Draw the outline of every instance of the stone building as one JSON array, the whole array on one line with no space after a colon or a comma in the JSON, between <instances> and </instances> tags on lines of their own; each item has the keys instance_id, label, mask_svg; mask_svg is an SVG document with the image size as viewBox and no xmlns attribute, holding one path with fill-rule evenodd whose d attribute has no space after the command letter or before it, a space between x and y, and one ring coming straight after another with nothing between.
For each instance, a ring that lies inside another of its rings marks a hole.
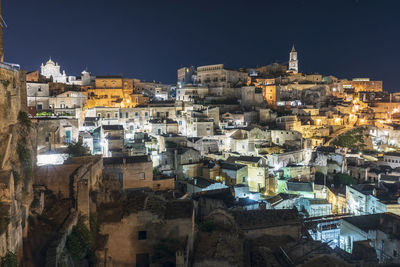
<instances>
[{"instance_id":1,"label":"stone building","mask_svg":"<svg viewBox=\"0 0 400 267\"><path fill-rule=\"evenodd\" d=\"M340 84L339 86L341 91L352 91L356 93L361 92L381 92L383 89L383 82L381 81L372 81L368 78L355 78L350 81L348 80L340 80Z\"/></svg>"},{"instance_id":2,"label":"stone building","mask_svg":"<svg viewBox=\"0 0 400 267\"><path fill-rule=\"evenodd\" d=\"M186 200L167 200L160 196L149 193L134 192L127 196L127 200L123 203L115 202L103 204L99 209L100 234L105 236L103 244L96 252L100 266L152 266L160 260L166 261L172 264L182 263L178 266L187 266L192 253L194 233L194 214L192 201ZM174 247L171 258L165 259L160 259L160 254L166 252L161 250L163 246L169 246Z\"/></svg>"},{"instance_id":3,"label":"stone building","mask_svg":"<svg viewBox=\"0 0 400 267\"><path fill-rule=\"evenodd\" d=\"M126 79L121 76L97 76L95 82L94 88L89 88L87 92L88 94L88 108L97 107L117 107L121 108L128 107L134 107L138 105L148 103L148 97L146 97L141 94L134 94L134 79Z\"/></svg>"},{"instance_id":4,"label":"stone building","mask_svg":"<svg viewBox=\"0 0 400 267\"><path fill-rule=\"evenodd\" d=\"M200 84L207 85L211 87L219 87L217 86L226 87L233 87L242 85L246 84L248 77L248 73L225 68L223 64L217 64L215 65L211 65L201 66L197 67L197 82Z\"/></svg>"},{"instance_id":5,"label":"stone building","mask_svg":"<svg viewBox=\"0 0 400 267\"><path fill-rule=\"evenodd\" d=\"M88 221L90 218L90 214L94 212L91 198L89 196L90 192L98 190L100 181L102 176L103 166L103 160L101 156L87 156L83 157L70 158L62 165L49 165L38 167L35 169L33 177L33 184L37 188L43 188L43 190L49 190L60 199L71 199L74 201L76 210L83 215L87 216Z\"/></svg>"},{"instance_id":6,"label":"stone building","mask_svg":"<svg viewBox=\"0 0 400 267\"><path fill-rule=\"evenodd\" d=\"M50 105L49 96L50 98L49 85L46 83L36 83L28 82L27 84L26 82L28 107L32 107L38 112L42 112L40 111L44 110L48 111L50 109ZM35 114L33 115L36 115L36 111Z\"/></svg>"},{"instance_id":7,"label":"stone building","mask_svg":"<svg viewBox=\"0 0 400 267\"><path fill-rule=\"evenodd\" d=\"M174 188L174 178L160 179L153 176L153 164L148 156L130 156L128 157L116 157L106 158L103 160L104 168L104 172L108 174L112 174L121 184L122 189L131 189L144 188L146 187L155 190L166 190Z\"/></svg>"}]
</instances>

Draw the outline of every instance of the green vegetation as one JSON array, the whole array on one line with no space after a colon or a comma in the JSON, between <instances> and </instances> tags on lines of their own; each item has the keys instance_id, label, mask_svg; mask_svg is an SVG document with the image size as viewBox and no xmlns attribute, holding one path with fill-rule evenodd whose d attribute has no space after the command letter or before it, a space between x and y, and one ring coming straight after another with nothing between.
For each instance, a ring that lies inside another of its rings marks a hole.
<instances>
[{"instance_id":1,"label":"green vegetation","mask_svg":"<svg viewBox=\"0 0 400 267\"><path fill-rule=\"evenodd\" d=\"M39 112L35 114L37 115L36 116L40 117L43 116L52 116L52 112Z\"/></svg>"},{"instance_id":2,"label":"green vegetation","mask_svg":"<svg viewBox=\"0 0 400 267\"><path fill-rule=\"evenodd\" d=\"M347 174L340 173L335 175L333 180L335 185L352 185L356 184L356 183L355 179L351 176Z\"/></svg>"},{"instance_id":3,"label":"green vegetation","mask_svg":"<svg viewBox=\"0 0 400 267\"><path fill-rule=\"evenodd\" d=\"M85 217L81 216L79 216L78 220L77 225L73 227L72 232L68 237L66 244L67 249L75 260L80 260L84 258L88 255L90 248L90 232L86 225L85 224Z\"/></svg>"},{"instance_id":4,"label":"green vegetation","mask_svg":"<svg viewBox=\"0 0 400 267\"><path fill-rule=\"evenodd\" d=\"M198 227L201 232L212 232L215 228L215 226L213 222L211 221L205 221L201 223L200 223Z\"/></svg>"},{"instance_id":5,"label":"green vegetation","mask_svg":"<svg viewBox=\"0 0 400 267\"><path fill-rule=\"evenodd\" d=\"M21 180L21 176L18 171L13 170L12 172L13 172L14 181L14 185L16 188Z\"/></svg>"},{"instance_id":6,"label":"green vegetation","mask_svg":"<svg viewBox=\"0 0 400 267\"><path fill-rule=\"evenodd\" d=\"M61 112L56 115L60 116L73 116L73 114L68 112Z\"/></svg>"},{"instance_id":7,"label":"green vegetation","mask_svg":"<svg viewBox=\"0 0 400 267\"><path fill-rule=\"evenodd\" d=\"M153 176L157 176L161 174L161 173L155 166L153 169Z\"/></svg>"},{"instance_id":8,"label":"green vegetation","mask_svg":"<svg viewBox=\"0 0 400 267\"><path fill-rule=\"evenodd\" d=\"M23 139L23 142L18 144L17 149L17 153L19 157L20 162L26 176L26 177L30 177L32 174L32 168L33 170L32 163L32 159L31 152L26 146L26 139Z\"/></svg>"},{"instance_id":9,"label":"green vegetation","mask_svg":"<svg viewBox=\"0 0 400 267\"><path fill-rule=\"evenodd\" d=\"M31 125L31 121L27 113L22 111L20 111L18 115L18 119L19 123L25 127L26 127L26 129L29 133Z\"/></svg>"},{"instance_id":10,"label":"green vegetation","mask_svg":"<svg viewBox=\"0 0 400 267\"><path fill-rule=\"evenodd\" d=\"M152 257L152 262L160 264L160 266L175 266L175 262L176 252L180 249L182 248L182 244L179 240L171 238L163 238L154 247L154 254Z\"/></svg>"},{"instance_id":11,"label":"green vegetation","mask_svg":"<svg viewBox=\"0 0 400 267\"><path fill-rule=\"evenodd\" d=\"M336 137L336 138L332 143L333 145L344 148L355 150L360 150L364 149L366 145L365 144L364 137L367 137L364 133L365 128L361 127L362 128L357 128L344 133Z\"/></svg>"},{"instance_id":12,"label":"green vegetation","mask_svg":"<svg viewBox=\"0 0 400 267\"><path fill-rule=\"evenodd\" d=\"M90 231L85 223L86 217L79 215L77 225L73 227L72 232L67 238L66 247L73 259L78 261L87 258L91 263L95 262L95 246L99 230L98 225L97 216L94 214L92 214L89 221Z\"/></svg>"},{"instance_id":13,"label":"green vegetation","mask_svg":"<svg viewBox=\"0 0 400 267\"><path fill-rule=\"evenodd\" d=\"M78 142L73 144L69 144L68 148L67 149L67 153L69 156L70 157L79 157L89 155L89 149L85 146L83 144L81 139L80 138Z\"/></svg>"},{"instance_id":14,"label":"green vegetation","mask_svg":"<svg viewBox=\"0 0 400 267\"><path fill-rule=\"evenodd\" d=\"M11 82L8 80L0 80L1 84L5 87L3 88L7 88Z\"/></svg>"},{"instance_id":15,"label":"green vegetation","mask_svg":"<svg viewBox=\"0 0 400 267\"><path fill-rule=\"evenodd\" d=\"M8 250L6 256L2 257L1 260L1 267L16 267L18 266L18 262L16 254Z\"/></svg>"}]
</instances>

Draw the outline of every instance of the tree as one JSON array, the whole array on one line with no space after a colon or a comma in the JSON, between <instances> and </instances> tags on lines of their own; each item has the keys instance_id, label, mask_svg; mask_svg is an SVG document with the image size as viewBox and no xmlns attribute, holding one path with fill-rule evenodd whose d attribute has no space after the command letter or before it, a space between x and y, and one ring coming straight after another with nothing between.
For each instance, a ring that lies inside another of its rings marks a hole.
<instances>
[{"instance_id":1,"label":"tree","mask_svg":"<svg viewBox=\"0 0 400 267\"><path fill-rule=\"evenodd\" d=\"M333 140L332 144L338 147L344 148L343 158L342 165L342 172L345 172L345 160L348 149L356 150L360 150L364 149L366 145L364 139L367 135L364 134L365 129L364 127L360 127L349 131L342 134L338 136Z\"/></svg>"},{"instance_id":2,"label":"tree","mask_svg":"<svg viewBox=\"0 0 400 267\"><path fill-rule=\"evenodd\" d=\"M73 144L69 144L68 148L67 149L67 153L69 156L70 157L77 157L89 155L89 149L85 146L83 144L81 139L79 139L77 143Z\"/></svg>"},{"instance_id":3,"label":"tree","mask_svg":"<svg viewBox=\"0 0 400 267\"><path fill-rule=\"evenodd\" d=\"M364 139L367 135L364 134L365 128L361 127L349 131L342 134L338 136L333 140L332 144L338 147L341 147L346 149L359 150L364 149L366 145Z\"/></svg>"}]
</instances>

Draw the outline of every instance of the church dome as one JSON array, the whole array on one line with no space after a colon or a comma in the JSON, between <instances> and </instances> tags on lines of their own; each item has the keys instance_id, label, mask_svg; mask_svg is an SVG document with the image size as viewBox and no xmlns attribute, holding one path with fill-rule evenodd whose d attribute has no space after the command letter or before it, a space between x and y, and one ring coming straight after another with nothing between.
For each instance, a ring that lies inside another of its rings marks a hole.
<instances>
[{"instance_id":1,"label":"church dome","mask_svg":"<svg viewBox=\"0 0 400 267\"><path fill-rule=\"evenodd\" d=\"M53 62L50 58L46 63L46 65L55 65L54 60Z\"/></svg>"}]
</instances>

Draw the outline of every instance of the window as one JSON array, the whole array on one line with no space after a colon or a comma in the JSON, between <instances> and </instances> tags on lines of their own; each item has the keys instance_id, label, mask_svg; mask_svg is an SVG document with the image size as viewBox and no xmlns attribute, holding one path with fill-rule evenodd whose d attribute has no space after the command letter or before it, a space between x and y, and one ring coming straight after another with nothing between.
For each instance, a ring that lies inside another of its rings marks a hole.
<instances>
[{"instance_id":1,"label":"window","mask_svg":"<svg viewBox=\"0 0 400 267\"><path fill-rule=\"evenodd\" d=\"M160 116L160 112L157 112L157 118L161 117Z\"/></svg>"},{"instance_id":2,"label":"window","mask_svg":"<svg viewBox=\"0 0 400 267\"><path fill-rule=\"evenodd\" d=\"M101 113L98 113L97 116L99 119L101 117Z\"/></svg>"},{"instance_id":3,"label":"window","mask_svg":"<svg viewBox=\"0 0 400 267\"><path fill-rule=\"evenodd\" d=\"M37 104L37 110L42 110L42 106L43 108L42 104Z\"/></svg>"},{"instance_id":4,"label":"window","mask_svg":"<svg viewBox=\"0 0 400 267\"><path fill-rule=\"evenodd\" d=\"M118 113L115 113L114 116L116 118L118 118Z\"/></svg>"},{"instance_id":5,"label":"window","mask_svg":"<svg viewBox=\"0 0 400 267\"><path fill-rule=\"evenodd\" d=\"M148 117L148 112L145 112L145 117Z\"/></svg>"},{"instance_id":6,"label":"window","mask_svg":"<svg viewBox=\"0 0 400 267\"><path fill-rule=\"evenodd\" d=\"M243 184L244 183L246 182L246 178L244 176L242 179Z\"/></svg>"},{"instance_id":7,"label":"window","mask_svg":"<svg viewBox=\"0 0 400 267\"><path fill-rule=\"evenodd\" d=\"M119 115L120 118L122 118L122 112L120 112Z\"/></svg>"},{"instance_id":8,"label":"window","mask_svg":"<svg viewBox=\"0 0 400 267\"><path fill-rule=\"evenodd\" d=\"M170 117L169 116L169 112L166 112L166 118Z\"/></svg>"},{"instance_id":9,"label":"window","mask_svg":"<svg viewBox=\"0 0 400 267\"><path fill-rule=\"evenodd\" d=\"M125 115L127 115L124 117L128 118L129 117L129 113L127 111Z\"/></svg>"},{"instance_id":10,"label":"window","mask_svg":"<svg viewBox=\"0 0 400 267\"><path fill-rule=\"evenodd\" d=\"M138 112L135 112L135 117L138 117Z\"/></svg>"},{"instance_id":11,"label":"window","mask_svg":"<svg viewBox=\"0 0 400 267\"><path fill-rule=\"evenodd\" d=\"M145 180L145 173L143 172L141 172L139 176L141 180Z\"/></svg>"},{"instance_id":12,"label":"window","mask_svg":"<svg viewBox=\"0 0 400 267\"><path fill-rule=\"evenodd\" d=\"M182 121L179 121L179 125L182 125Z\"/></svg>"},{"instance_id":13,"label":"window","mask_svg":"<svg viewBox=\"0 0 400 267\"><path fill-rule=\"evenodd\" d=\"M147 238L147 231L139 231L138 234L138 240L146 240Z\"/></svg>"}]
</instances>

